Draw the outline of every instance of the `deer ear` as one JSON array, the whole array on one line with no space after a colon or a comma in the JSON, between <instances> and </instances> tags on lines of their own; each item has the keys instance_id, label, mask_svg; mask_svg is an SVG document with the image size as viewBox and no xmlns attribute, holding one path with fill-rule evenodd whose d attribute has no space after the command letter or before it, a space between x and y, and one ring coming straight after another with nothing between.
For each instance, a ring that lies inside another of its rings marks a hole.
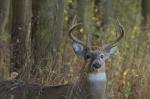
<instances>
[{"instance_id":1,"label":"deer ear","mask_svg":"<svg viewBox=\"0 0 150 99\"><path fill-rule=\"evenodd\" d=\"M76 54L83 57L85 52L85 46L84 45L79 43L75 41L73 41L72 46Z\"/></svg>"},{"instance_id":2,"label":"deer ear","mask_svg":"<svg viewBox=\"0 0 150 99\"><path fill-rule=\"evenodd\" d=\"M116 45L115 47L113 47L105 49L106 55L106 59L110 58L116 51L117 49Z\"/></svg>"}]
</instances>

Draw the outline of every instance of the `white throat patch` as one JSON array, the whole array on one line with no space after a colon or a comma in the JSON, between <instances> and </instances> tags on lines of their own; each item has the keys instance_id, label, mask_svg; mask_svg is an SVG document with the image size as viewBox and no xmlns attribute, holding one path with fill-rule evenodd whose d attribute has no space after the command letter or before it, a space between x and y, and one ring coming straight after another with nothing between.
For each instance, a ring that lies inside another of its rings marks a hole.
<instances>
[{"instance_id":1,"label":"white throat patch","mask_svg":"<svg viewBox=\"0 0 150 99\"><path fill-rule=\"evenodd\" d=\"M88 74L88 80L91 81L106 81L106 74L104 73L90 73L92 74Z\"/></svg>"}]
</instances>

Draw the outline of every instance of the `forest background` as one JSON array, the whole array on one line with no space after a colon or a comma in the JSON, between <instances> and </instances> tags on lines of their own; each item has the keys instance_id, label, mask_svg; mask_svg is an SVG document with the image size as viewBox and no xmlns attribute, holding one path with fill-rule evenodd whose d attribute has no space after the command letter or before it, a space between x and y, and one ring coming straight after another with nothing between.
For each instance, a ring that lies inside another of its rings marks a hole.
<instances>
[{"instance_id":1,"label":"forest background","mask_svg":"<svg viewBox=\"0 0 150 99\"><path fill-rule=\"evenodd\" d=\"M125 36L121 42L119 43L118 50L111 60L108 60L106 64L106 70L108 79L106 95L107 99L150 99L150 5L150 0L1 0L0 3L0 79L16 79L25 81L29 83L37 83L45 85L52 85L65 84L73 81L78 77L78 73L83 63L84 62L75 55L71 47L71 41L69 38L67 33L70 27L74 16L76 15L79 22L83 23L83 27L80 28L79 33L76 34L79 38L87 42L87 44L96 45L100 46L105 43L113 40L116 36L116 19L118 18L120 22L124 27L125 31Z\"/></svg>"}]
</instances>

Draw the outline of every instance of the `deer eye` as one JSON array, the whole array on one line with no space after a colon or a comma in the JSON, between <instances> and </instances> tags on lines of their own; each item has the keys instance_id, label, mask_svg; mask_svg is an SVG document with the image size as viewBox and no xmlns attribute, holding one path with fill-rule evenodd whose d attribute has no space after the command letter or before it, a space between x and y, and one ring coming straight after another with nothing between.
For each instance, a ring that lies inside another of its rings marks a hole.
<instances>
[{"instance_id":1,"label":"deer eye","mask_svg":"<svg viewBox=\"0 0 150 99\"><path fill-rule=\"evenodd\" d=\"M104 56L102 53L100 56L103 60Z\"/></svg>"},{"instance_id":2,"label":"deer eye","mask_svg":"<svg viewBox=\"0 0 150 99\"><path fill-rule=\"evenodd\" d=\"M90 56L92 55L88 54L86 55L86 59L88 59L92 57Z\"/></svg>"}]
</instances>

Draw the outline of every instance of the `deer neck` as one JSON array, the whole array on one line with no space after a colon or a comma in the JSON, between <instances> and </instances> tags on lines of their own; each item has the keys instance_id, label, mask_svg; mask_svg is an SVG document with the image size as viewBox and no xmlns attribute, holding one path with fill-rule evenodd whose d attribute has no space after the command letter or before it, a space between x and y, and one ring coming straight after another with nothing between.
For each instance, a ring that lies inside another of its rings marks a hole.
<instances>
[{"instance_id":1,"label":"deer neck","mask_svg":"<svg viewBox=\"0 0 150 99\"><path fill-rule=\"evenodd\" d=\"M86 67L82 69L83 71L82 70L79 80L78 78L76 85L75 83L75 87L73 87L73 94L70 96L73 96L73 98L68 98L71 99L102 99L102 98L104 95L106 86L106 82L107 80L105 70L105 66L102 66L99 70L92 72L94 70L90 70L90 68L85 68L88 67L92 67L88 65L90 64L85 64L87 65L83 65Z\"/></svg>"},{"instance_id":2,"label":"deer neck","mask_svg":"<svg viewBox=\"0 0 150 99\"><path fill-rule=\"evenodd\" d=\"M89 95L87 99L103 99L105 94L106 84L107 78L106 77L106 73L104 72L99 72L95 73L89 73L87 76L87 80L86 84L88 84L85 86L88 86L87 91Z\"/></svg>"},{"instance_id":3,"label":"deer neck","mask_svg":"<svg viewBox=\"0 0 150 99\"><path fill-rule=\"evenodd\" d=\"M86 81L87 90L87 94L88 94L90 95L86 98L88 99L103 99L103 98L105 94L106 85L107 79L105 71L105 65L103 65L100 69L94 72L91 72L87 74Z\"/></svg>"}]
</instances>

